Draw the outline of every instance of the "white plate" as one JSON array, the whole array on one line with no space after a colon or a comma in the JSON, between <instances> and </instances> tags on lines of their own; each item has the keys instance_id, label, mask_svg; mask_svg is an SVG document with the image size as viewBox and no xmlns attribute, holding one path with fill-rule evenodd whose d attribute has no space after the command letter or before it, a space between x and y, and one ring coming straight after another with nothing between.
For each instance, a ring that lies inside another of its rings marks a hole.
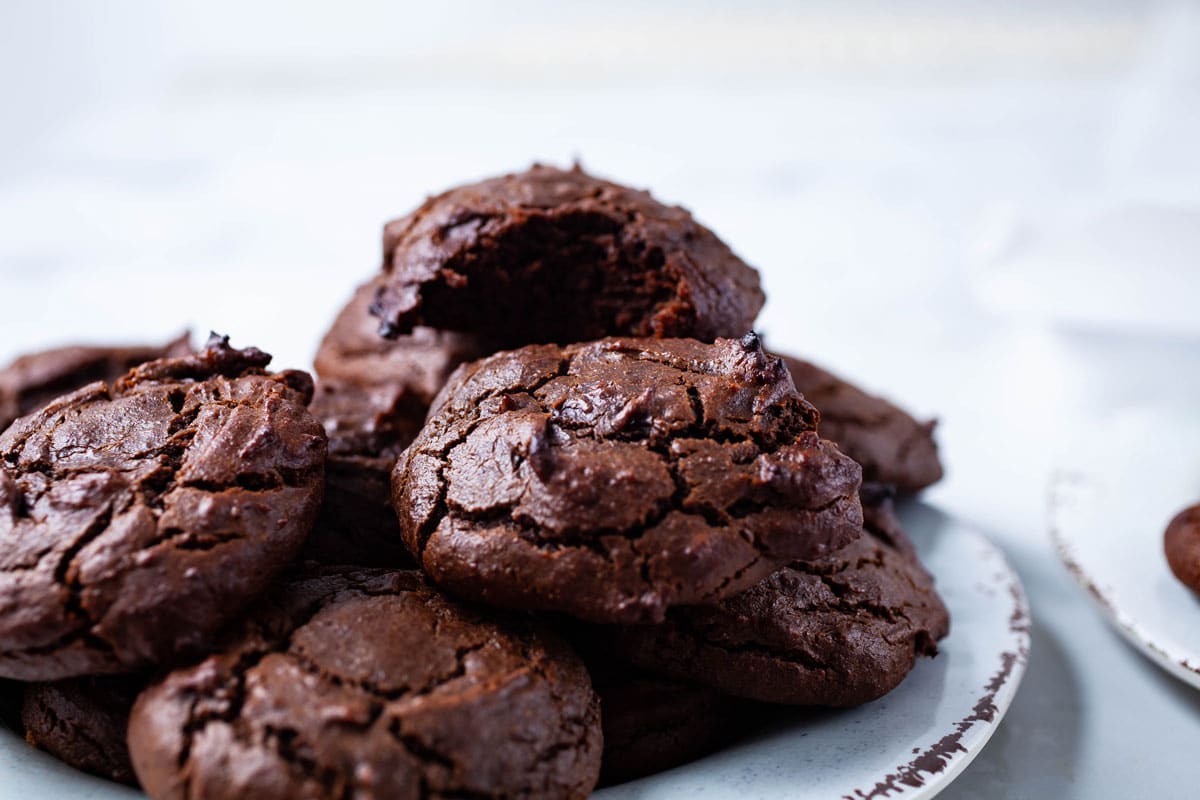
<instances>
[{"instance_id":1,"label":"white plate","mask_svg":"<svg viewBox=\"0 0 1200 800\"><path fill-rule=\"evenodd\" d=\"M1200 424L1147 409L1122 413L1096 426L1093 441L1079 443L1070 461L1055 473L1050 496L1051 534L1062 561L1105 615L1130 642L1169 673L1200 689L1200 600L1171 574L1163 552L1163 534L1170 519L1180 510L1200 500Z\"/></svg>"},{"instance_id":2,"label":"white plate","mask_svg":"<svg viewBox=\"0 0 1200 800\"><path fill-rule=\"evenodd\" d=\"M903 506L900 513L952 614L952 630L935 659L923 659L900 687L877 702L849 711L810 713L797 711L795 717L730 748L677 769L597 792L598 800L695 797L720 798L785 798L916 799L932 797L947 786L983 748L1008 708L1023 674L1029 647L1029 620L1023 587L1001 553L978 532L926 505ZM30 748L9 731L0 731L0 798L72 797L81 800L126 800L141 796L136 792L83 775Z\"/></svg>"}]
</instances>

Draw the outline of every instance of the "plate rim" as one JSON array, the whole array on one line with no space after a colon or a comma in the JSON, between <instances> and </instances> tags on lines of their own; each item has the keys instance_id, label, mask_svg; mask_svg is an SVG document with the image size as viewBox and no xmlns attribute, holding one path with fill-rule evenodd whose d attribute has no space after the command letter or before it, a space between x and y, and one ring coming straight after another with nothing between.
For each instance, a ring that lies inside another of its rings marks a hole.
<instances>
[{"instance_id":1,"label":"plate rim","mask_svg":"<svg viewBox=\"0 0 1200 800\"><path fill-rule=\"evenodd\" d=\"M924 800L935 797L950 786L984 749L1007 714L1024 678L1032 642L1032 615L1027 592L1019 575L1002 549L977 527L960 517L946 514L983 545L1002 568L1002 574L995 582L1003 580L1007 595L1012 599L1012 611L1008 620L1013 649L1002 652L999 665L970 714L955 724L955 731L932 746L913 753L914 758L885 777L867 792L859 791L843 796L842 800L889 800L894 797L906 797L912 800ZM933 770L918 767L925 759L944 760L940 767ZM936 508L920 501L911 504ZM918 783L907 783L906 778L915 779ZM963 740L969 740L970 746L963 746ZM929 778L917 777L924 772Z\"/></svg>"},{"instance_id":2,"label":"plate rim","mask_svg":"<svg viewBox=\"0 0 1200 800\"><path fill-rule=\"evenodd\" d=\"M1048 499L1049 513L1049 535L1060 561L1108 623L1136 650L1169 675L1194 688L1200 689L1200 663L1190 663L1194 656L1157 643L1136 618L1132 616L1100 586L1081 562L1074 543L1063 531L1062 516L1069 503L1065 498L1087 486L1098 486L1098 480L1087 471L1076 469L1055 469L1051 474Z\"/></svg>"},{"instance_id":3,"label":"plate rim","mask_svg":"<svg viewBox=\"0 0 1200 800\"><path fill-rule=\"evenodd\" d=\"M934 735L953 730L931 745L914 739L906 744L907 761L870 775L858 776L854 788L830 787L830 796L846 800L927 800L946 790L982 752L1007 714L1018 692L1027 668L1032 637L1032 616L1028 595L1021 577L1004 551L981 528L966 517L919 498L902 498L897 501L896 510L904 528L915 540L917 527L905 511L917 510L936 515L951 523L952 530L938 534L970 540L978 550L973 564L995 568L995 573L985 578L987 585L1003 595L1006 626L1002 634L996 632L998 657L984 685L973 688L974 701L970 712L956 722L940 726ZM661 797L660 791L670 788L643 784L643 780L654 781L666 773L659 774L609 788L621 792L612 797ZM665 771L687 770L693 762ZM928 558L922 553L922 562L928 568ZM986 590L974 589L979 594L989 594ZM950 607L951 619L955 618L955 609ZM637 790L645 785L644 793Z\"/></svg>"},{"instance_id":4,"label":"plate rim","mask_svg":"<svg viewBox=\"0 0 1200 800\"><path fill-rule=\"evenodd\" d=\"M1002 609L997 605L989 628L994 631L996 648L988 654L999 653L999 663L989 664L989 681L970 690L975 700L970 712L956 722L939 726L930 734L946 734L932 744L914 740L907 743L907 761L856 780L857 788L845 791L833 786L843 800L923 800L937 796L955 781L987 745L1008 712L1022 682L1027 667L1031 640L1032 619L1028 597L1022 581L1004 551L971 521L916 498L896 504L903 520L905 509L921 509L951 522L951 527L926 539L936 543L936 535L969 538L978 555L974 563L988 568L985 585L1004 597L1003 613L1007 615L1007 628L1001 633L997 624ZM107 799L107 790L124 789L130 798L145 797L144 793L71 771L76 780L91 779L75 788L102 792ZM47 754L31 749L16 757L47 759L47 763L71 770ZM16 732L3 731L15 746L24 744ZM635 790L640 781L610 788ZM687 763L667 772L689 769ZM909 522L905 522L906 530L917 527Z\"/></svg>"}]
</instances>

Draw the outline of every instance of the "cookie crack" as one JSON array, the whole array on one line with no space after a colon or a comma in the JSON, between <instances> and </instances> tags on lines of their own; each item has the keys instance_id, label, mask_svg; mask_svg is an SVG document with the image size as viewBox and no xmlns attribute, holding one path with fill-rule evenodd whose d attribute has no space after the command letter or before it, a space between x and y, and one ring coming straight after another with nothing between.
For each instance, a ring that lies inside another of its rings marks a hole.
<instances>
[{"instance_id":1,"label":"cookie crack","mask_svg":"<svg viewBox=\"0 0 1200 800\"><path fill-rule=\"evenodd\" d=\"M328 681L337 687L356 690L369 695L379 701L388 702L423 697L432 693L442 686L466 675L466 657L487 647L486 641L473 645L457 648L455 652L456 666L448 672L430 677L424 686L403 686L386 689L371 681L352 678L330 671L301 652L289 649L286 653L287 657L295 662L301 669L317 678Z\"/></svg>"},{"instance_id":2,"label":"cookie crack","mask_svg":"<svg viewBox=\"0 0 1200 800\"><path fill-rule=\"evenodd\" d=\"M438 462L436 473L438 493L434 503L434 509L429 518L418 530L416 535L418 548L417 559L422 563L427 544L442 519L446 517L448 511L447 498L449 488L446 476L450 453L467 440L477 427L485 422L487 418L477 417L472 420L450 440L436 450L422 449L418 451L425 455L436 458ZM476 408L487 400L499 396L532 395L552 381L568 374L573 357L560 358L553 374L546 376L535 383L533 387L507 391L503 390L490 391L478 398L474 398Z\"/></svg>"},{"instance_id":3,"label":"cookie crack","mask_svg":"<svg viewBox=\"0 0 1200 800\"><path fill-rule=\"evenodd\" d=\"M716 588L705 594L703 600L708 603L724 596L726 588L731 584L741 580L746 573L759 565L763 560L762 554L756 551L755 556L746 564L732 573L723 578L721 582Z\"/></svg>"},{"instance_id":4,"label":"cookie crack","mask_svg":"<svg viewBox=\"0 0 1200 800\"><path fill-rule=\"evenodd\" d=\"M748 642L736 644L716 641L708 637L709 629L678 614L673 621L685 635L694 638L699 648L711 648L729 654L742 654L757 655L794 663L811 672L824 673L837 670L828 664L804 651L796 649L783 650Z\"/></svg>"},{"instance_id":5,"label":"cookie crack","mask_svg":"<svg viewBox=\"0 0 1200 800\"><path fill-rule=\"evenodd\" d=\"M484 420L476 418L467 427L463 435L443 448L438 464L439 499L421 537L422 552L443 519L447 518L477 526L501 525L515 531L522 540L546 552L552 552L566 548L584 548L613 564L614 556L605 540L620 539L627 541L636 555L640 584L648 587L656 584L650 572L651 554L640 550L637 543L674 513L695 517L714 528L737 528L738 523L764 511L772 505L768 502L742 496L724 508L687 501L696 487L680 470L679 459L672 447L674 442L695 439L712 440L712 434L692 426L677 431L655 443L647 443L647 448L662 460L674 484L672 495L656 504L645 517L624 528L603 527L597 528L568 527L555 530L550 537L542 533L544 526L527 515L518 512L521 499L483 509L468 509L448 499L449 483L445 476L452 454ZM719 596L724 589L759 564L764 554L759 556L723 578L719 588L704 595L709 599ZM849 501L851 494L838 495L823 503L807 507L804 512L816 515L828 512ZM749 443L749 439L736 437L732 444ZM756 458L766 452L756 446ZM703 408L697 392L694 401ZM703 411L699 410L697 419L703 419Z\"/></svg>"},{"instance_id":6,"label":"cookie crack","mask_svg":"<svg viewBox=\"0 0 1200 800\"><path fill-rule=\"evenodd\" d=\"M78 407L63 404L59 401L93 394L92 400L111 400L112 396L107 385L96 383L81 388L75 392L50 404L34 414L37 419L54 418L46 435L47 440L52 440L54 435L71 414L79 415ZM20 461L20 457L29 442L42 428L35 424L32 416L20 435L13 436L15 440L7 446L4 459L15 471ZM15 423L4 431L0 431L0 438L19 427Z\"/></svg>"},{"instance_id":7,"label":"cookie crack","mask_svg":"<svg viewBox=\"0 0 1200 800\"><path fill-rule=\"evenodd\" d=\"M311 751L312 747L304 741L297 729L286 726L274 726L266 725L263 732L263 744L269 746L279 758L291 766L298 768L305 777L321 786L324 791L324 796L341 800L350 800L353 796L353 783L341 781L341 770L335 766L324 764L314 756L305 755L305 751ZM338 783L342 784L339 792Z\"/></svg>"},{"instance_id":8,"label":"cookie crack","mask_svg":"<svg viewBox=\"0 0 1200 800\"><path fill-rule=\"evenodd\" d=\"M454 784L454 776L460 771L460 764L456 759L425 741L418 732L406 729L404 716L391 716L385 729L391 738L399 744L416 760L426 765L435 765L446 772L444 785L431 786L429 774L420 776L421 797L465 798L470 800L492 797L490 793ZM491 679L489 684L501 684L510 682L524 670L517 670Z\"/></svg>"},{"instance_id":9,"label":"cookie crack","mask_svg":"<svg viewBox=\"0 0 1200 800\"><path fill-rule=\"evenodd\" d=\"M197 690L189 689L187 695L190 701L188 714L182 729L183 739L177 759L177 770L183 772L190 758L195 737L211 722L225 722L233 726L239 718L246 699L246 679L248 674L268 656L289 650L295 633L308 624L320 613L344 594L341 592L317 599L299 612L299 622L293 624L286 635L262 642L242 653L228 669L228 674L222 679L221 689L230 694L224 708L197 715L197 706L203 698Z\"/></svg>"},{"instance_id":10,"label":"cookie crack","mask_svg":"<svg viewBox=\"0 0 1200 800\"><path fill-rule=\"evenodd\" d=\"M244 538L240 532L234 531L216 531L199 533L176 527L170 527L163 530L160 535L141 548L139 552L143 552L166 545L170 545L175 549L185 551L209 551L224 545L240 541Z\"/></svg>"},{"instance_id":11,"label":"cookie crack","mask_svg":"<svg viewBox=\"0 0 1200 800\"><path fill-rule=\"evenodd\" d=\"M900 621L909 621L903 609L880 604L867 597L857 594L857 590L840 580L834 575L815 573L808 573L818 579L836 599L835 604L823 603L822 608L809 610L811 612L829 611L835 613L854 614L862 612L886 622L894 624Z\"/></svg>"},{"instance_id":12,"label":"cookie crack","mask_svg":"<svg viewBox=\"0 0 1200 800\"><path fill-rule=\"evenodd\" d=\"M562 719L562 733L571 738L565 742L561 741L552 742L540 751L536 759L538 763L544 764L556 757L561 753L575 750L582 751L593 725L598 724L599 709L597 697L593 694L591 703L584 711L584 715L565 715ZM523 660L530 665L530 669L542 679L559 707L568 708L570 704L570 698L560 690L560 685L550 673L546 665L546 654L542 652L534 652L526 641L521 640L520 644ZM591 787L577 787L585 794Z\"/></svg>"},{"instance_id":13,"label":"cookie crack","mask_svg":"<svg viewBox=\"0 0 1200 800\"><path fill-rule=\"evenodd\" d=\"M113 505L110 501L69 548L62 553L54 571L55 583L62 585L69 591L65 609L68 616L83 621L83 625L88 628L96 623L83 605L81 599L83 588L78 575L72 573L75 558L90 544L105 532L111 523L113 515ZM114 649L108 644L105 649L110 652Z\"/></svg>"},{"instance_id":14,"label":"cookie crack","mask_svg":"<svg viewBox=\"0 0 1200 800\"><path fill-rule=\"evenodd\" d=\"M712 527L724 527L762 512L771 506L770 502L745 497L739 498L724 508L686 500L696 487L679 470L679 460L671 449L674 443L687 440L722 441L716 433L690 428L682 429L656 442L645 442L647 449L661 458L675 486L673 494L656 505L645 518L622 528L603 527L597 528L568 527L555 530L553 538L538 535L537 530L544 527L526 515L516 513L522 500L496 504L484 509L470 509L448 499L449 482L445 476L451 456L486 419L477 419L470 423L463 434L438 452L421 451L438 458L438 480L441 491L433 513L419 535L423 554L425 545L444 516L482 526L504 521L520 528L523 536L549 546L585 545L588 538L616 537L635 540L660 524L674 512L701 518ZM805 507L804 511L819 514L845 502L851 496L848 492L821 504ZM752 441L731 431L729 444L744 444ZM769 454L770 450L760 449L754 457Z\"/></svg>"},{"instance_id":15,"label":"cookie crack","mask_svg":"<svg viewBox=\"0 0 1200 800\"><path fill-rule=\"evenodd\" d=\"M246 683L248 675L268 656L282 654L295 666L337 686L347 686L374 697L369 720L357 727L371 728L386 714L386 702L425 695L465 674L468 655L487 646L487 640L458 648L455 653L456 667L447 673L431 678L429 685L415 689L384 690L369 682L351 680L322 668L293 646L295 636L325 609L353 595L391 594L387 592L370 592L366 586L358 585L319 599L303 610L300 621L289 626L289 633L241 654L222 681L222 691L230 695L223 709L197 714L197 707L202 697L193 690L183 731L184 740L177 758L177 768L183 773L189 761L195 737L210 723L225 722L237 730L247 693ZM306 776L318 782L332 796L341 771L320 764L318 760L301 755L302 743L297 732L285 725L266 731L266 740L281 759L300 768ZM353 783L346 783L339 797L353 796ZM417 758L422 759L403 739L398 739ZM245 731L234 734L245 740Z\"/></svg>"}]
</instances>

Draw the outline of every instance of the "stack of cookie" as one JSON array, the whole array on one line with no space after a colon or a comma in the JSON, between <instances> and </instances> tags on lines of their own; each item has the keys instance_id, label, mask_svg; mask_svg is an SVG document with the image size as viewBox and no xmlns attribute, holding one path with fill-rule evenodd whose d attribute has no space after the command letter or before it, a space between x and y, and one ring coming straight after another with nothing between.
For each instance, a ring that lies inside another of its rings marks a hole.
<instances>
[{"instance_id":1,"label":"stack of cookie","mask_svg":"<svg viewBox=\"0 0 1200 800\"><path fill-rule=\"evenodd\" d=\"M764 300L757 273L684 210L582 172L540 167L443 193L385 228L383 271L358 289L319 347L315 373L266 371L269 356L216 337L195 354L179 343L141 350L74 348L24 358L0 375L0 569L0 677L25 682L19 716L28 740L82 769L143 787L153 798L586 796L596 786L675 766L716 747L763 716L764 704L847 707L890 692L948 630L947 612L891 510L892 495L919 491L942 476L930 425L806 362L770 354L752 328Z\"/></svg>"}]
</instances>

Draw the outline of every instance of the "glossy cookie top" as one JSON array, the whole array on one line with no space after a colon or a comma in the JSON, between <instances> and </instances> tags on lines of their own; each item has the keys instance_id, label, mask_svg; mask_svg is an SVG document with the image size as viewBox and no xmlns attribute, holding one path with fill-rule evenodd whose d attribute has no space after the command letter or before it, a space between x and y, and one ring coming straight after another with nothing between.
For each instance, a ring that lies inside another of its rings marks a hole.
<instances>
[{"instance_id":1,"label":"glossy cookie top","mask_svg":"<svg viewBox=\"0 0 1200 800\"><path fill-rule=\"evenodd\" d=\"M432 589L416 571L326 569L291 577L241 626L226 649L191 668L173 672L139 698L130 721L129 744L139 780L154 798L379 798L476 797L585 798L597 780L601 751L598 704L581 661L563 642L525 619L498 621L450 601Z\"/></svg>"},{"instance_id":2,"label":"glossy cookie top","mask_svg":"<svg viewBox=\"0 0 1200 800\"><path fill-rule=\"evenodd\" d=\"M309 532L321 499L326 443L324 432L306 408L313 386L305 372L267 373L269 356L255 349L237 350L215 337L202 353L146 363L111 384L93 383L16 422L0 438L0 676L29 680L52 680L84 674L127 671L165 662L202 647L288 564Z\"/></svg>"},{"instance_id":3,"label":"glossy cookie top","mask_svg":"<svg viewBox=\"0 0 1200 800\"><path fill-rule=\"evenodd\" d=\"M712 606L675 609L664 626L626 628L618 636L623 653L642 667L702 683L735 695L766 702L813 706L853 706L878 698L900 684L919 656L936 654L938 641L948 633L950 616L886 499L864 489L865 535L839 551L810 561L790 564L741 594Z\"/></svg>"},{"instance_id":4,"label":"glossy cookie top","mask_svg":"<svg viewBox=\"0 0 1200 800\"><path fill-rule=\"evenodd\" d=\"M408 546L434 581L464 596L503 606L560 611L597 622L659 621L671 605L715 601L749 587L786 562L830 553L860 535L859 466L814 432L816 413L796 392L781 362L763 352L756 336L707 345L693 340L613 339L561 348L547 345L507 352L464 366L444 389L420 435L397 462L392 494Z\"/></svg>"}]
</instances>

